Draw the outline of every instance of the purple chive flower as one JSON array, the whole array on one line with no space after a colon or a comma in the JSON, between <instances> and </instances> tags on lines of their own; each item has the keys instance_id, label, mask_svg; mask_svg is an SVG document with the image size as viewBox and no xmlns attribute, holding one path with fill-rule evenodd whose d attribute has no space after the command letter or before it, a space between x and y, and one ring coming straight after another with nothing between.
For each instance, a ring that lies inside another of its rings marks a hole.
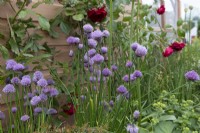
<instances>
[{"instance_id":1,"label":"purple chive flower","mask_svg":"<svg viewBox=\"0 0 200 133\"><path fill-rule=\"evenodd\" d=\"M125 75L122 79L124 80L122 81L129 82L129 75Z\"/></svg>"},{"instance_id":2,"label":"purple chive flower","mask_svg":"<svg viewBox=\"0 0 200 133\"><path fill-rule=\"evenodd\" d=\"M42 91L44 94L48 94L50 91L50 89L46 87L42 89Z\"/></svg>"},{"instance_id":3,"label":"purple chive flower","mask_svg":"<svg viewBox=\"0 0 200 133\"><path fill-rule=\"evenodd\" d=\"M25 69L24 65L19 63L17 63L17 64L13 66L13 70L16 71L21 71Z\"/></svg>"},{"instance_id":4,"label":"purple chive flower","mask_svg":"<svg viewBox=\"0 0 200 133\"><path fill-rule=\"evenodd\" d=\"M80 97L81 101L83 101L87 98L86 97L85 95L81 95Z\"/></svg>"},{"instance_id":5,"label":"purple chive flower","mask_svg":"<svg viewBox=\"0 0 200 133\"><path fill-rule=\"evenodd\" d=\"M90 82L94 83L96 81L96 77L92 76L90 76L90 80L89 78Z\"/></svg>"},{"instance_id":6,"label":"purple chive flower","mask_svg":"<svg viewBox=\"0 0 200 133\"><path fill-rule=\"evenodd\" d=\"M35 106L41 102L41 100L40 96L34 96L31 100L31 102L30 100L31 105Z\"/></svg>"},{"instance_id":7,"label":"purple chive flower","mask_svg":"<svg viewBox=\"0 0 200 133\"><path fill-rule=\"evenodd\" d=\"M112 65L112 67L111 65L112 71L117 71L118 67L116 65Z\"/></svg>"},{"instance_id":8,"label":"purple chive flower","mask_svg":"<svg viewBox=\"0 0 200 133\"><path fill-rule=\"evenodd\" d=\"M138 133L139 129L138 127L132 124L128 124L126 130L127 128L127 132L132 133Z\"/></svg>"},{"instance_id":9,"label":"purple chive flower","mask_svg":"<svg viewBox=\"0 0 200 133\"><path fill-rule=\"evenodd\" d=\"M101 49L101 53L104 54L106 54L108 52L108 48L106 47L102 47Z\"/></svg>"},{"instance_id":10,"label":"purple chive flower","mask_svg":"<svg viewBox=\"0 0 200 133\"><path fill-rule=\"evenodd\" d=\"M198 74L198 73L193 70L191 71L187 71L189 72L185 73L185 78L188 80L192 81L196 81L200 80L200 78Z\"/></svg>"},{"instance_id":11,"label":"purple chive flower","mask_svg":"<svg viewBox=\"0 0 200 133\"><path fill-rule=\"evenodd\" d=\"M15 93L15 89L13 85L11 84L7 84L3 89L2 91L6 94L13 93Z\"/></svg>"},{"instance_id":12,"label":"purple chive flower","mask_svg":"<svg viewBox=\"0 0 200 133\"><path fill-rule=\"evenodd\" d=\"M10 59L6 61L6 70L12 70L15 65L17 64L15 60L11 59Z\"/></svg>"},{"instance_id":13,"label":"purple chive flower","mask_svg":"<svg viewBox=\"0 0 200 133\"><path fill-rule=\"evenodd\" d=\"M132 50L135 51L136 51L137 47L141 45L139 44L135 42L136 43L132 43L131 46Z\"/></svg>"},{"instance_id":14,"label":"purple chive flower","mask_svg":"<svg viewBox=\"0 0 200 133\"><path fill-rule=\"evenodd\" d=\"M29 92L25 97L24 95L24 100L30 99L35 96L34 95L34 94Z\"/></svg>"},{"instance_id":15,"label":"purple chive flower","mask_svg":"<svg viewBox=\"0 0 200 133\"><path fill-rule=\"evenodd\" d=\"M79 50L83 49L84 45L83 44L79 44L78 47L78 49L81 49Z\"/></svg>"},{"instance_id":16,"label":"purple chive flower","mask_svg":"<svg viewBox=\"0 0 200 133\"><path fill-rule=\"evenodd\" d=\"M133 74L135 76L133 77L139 78L143 76L141 71L137 70L135 70Z\"/></svg>"},{"instance_id":17,"label":"purple chive flower","mask_svg":"<svg viewBox=\"0 0 200 133\"><path fill-rule=\"evenodd\" d=\"M47 84L50 85L54 85L55 83L53 79L47 79Z\"/></svg>"},{"instance_id":18,"label":"purple chive flower","mask_svg":"<svg viewBox=\"0 0 200 133\"><path fill-rule=\"evenodd\" d=\"M93 30L93 28L91 24L85 24L83 27L85 33L91 33Z\"/></svg>"},{"instance_id":19,"label":"purple chive flower","mask_svg":"<svg viewBox=\"0 0 200 133\"><path fill-rule=\"evenodd\" d=\"M97 89L96 85L95 87L94 85L93 90L96 91Z\"/></svg>"},{"instance_id":20,"label":"purple chive flower","mask_svg":"<svg viewBox=\"0 0 200 133\"><path fill-rule=\"evenodd\" d=\"M139 118L140 114L141 113L137 110L135 110L133 116L135 117L133 118L137 120Z\"/></svg>"},{"instance_id":21,"label":"purple chive flower","mask_svg":"<svg viewBox=\"0 0 200 133\"><path fill-rule=\"evenodd\" d=\"M136 56L141 57L146 55L147 54L147 50L146 47L145 47L141 45L139 45L136 50L135 53Z\"/></svg>"},{"instance_id":22,"label":"purple chive flower","mask_svg":"<svg viewBox=\"0 0 200 133\"><path fill-rule=\"evenodd\" d=\"M52 115L57 114L57 110L56 110L52 108L51 108L47 110L47 114L50 115Z\"/></svg>"},{"instance_id":23,"label":"purple chive flower","mask_svg":"<svg viewBox=\"0 0 200 133\"><path fill-rule=\"evenodd\" d=\"M42 102L43 101L44 102L45 100L46 102L48 98L46 94L42 93L39 95L39 96Z\"/></svg>"},{"instance_id":24,"label":"purple chive flower","mask_svg":"<svg viewBox=\"0 0 200 133\"><path fill-rule=\"evenodd\" d=\"M104 38L105 37L109 37L110 35L109 31L108 30L104 30L103 33Z\"/></svg>"},{"instance_id":25,"label":"purple chive flower","mask_svg":"<svg viewBox=\"0 0 200 133\"><path fill-rule=\"evenodd\" d=\"M23 115L21 118L21 121L25 122L29 120L31 118L27 115Z\"/></svg>"},{"instance_id":26,"label":"purple chive flower","mask_svg":"<svg viewBox=\"0 0 200 133\"><path fill-rule=\"evenodd\" d=\"M31 83L31 79L29 75L26 75L22 77L21 84L23 86L29 86Z\"/></svg>"},{"instance_id":27,"label":"purple chive flower","mask_svg":"<svg viewBox=\"0 0 200 133\"><path fill-rule=\"evenodd\" d=\"M42 108L41 107L38 107L34 108L34 113L38 113L37 114L42 112Z\"/></svg>"},{"instance_id":28,"label":"purple chive flower","mask_svg":"<svg viewBox=\"0 0 200 133\"><path fill-rule=\"evenodd\" d=\"M71 36L67 38L66 42L69 44L78 44L80 41L81 40L77 37L73 37Z\"/></svg>"},{"instance_id":29,"label":"purple chive flower","mask_svg":"<svg viewBox=\"0 0 200 133\"><path fill-rule=\"evenodd\" d=\"M57 89L55 88L51 88L49 93L50 97L54 97L58 95L59 93Z\"/></svg>"},{"instance_id":30,"label":"purple chive flower","mask_svg":"<svg viewBox=\"0 0 200 133\"><path fill-rule=\"evenodd\" d=\"M91 66L95 63L94 62L93 60L89 60L88 64L89 62L89 66Z\"/></svg>"},{"instance_id":31,"label":"purple chive flower","mask_svg":"<svg viewBox=\"0 0 200 133\"><path fill-rule=\"evenodd\" d=\"M96 54L96 50L94 49L90 49L86 54L90 57L94 56Z\"/></svg>"},{"instance_id":32,"label":"purple chive flower","mask_svg":"<svg viewBox=\"0 0 200 133\"><path fill-rule=\"evenodd\" d=\"M103 78L99 77L98 78L98 83L102 82L101 81L105 82L106 81L106 77L101 77Z\"/></svg>"},{"instance_id":33,"label":"purple chive flower","mask_svg":"<svg viewBox=\"0 0 200 133\"><path fill-rule=\"evenodd\" d=\"M99 70L95 69L94 74L95 76L100 77L101 75L101 70Z\"/></svg>"},{"instance_id":34,"label":"purple chive flower","mask_svg":"<svg viewBox=\"0 0 200 133\"><path fill-rule=\"evenodd\" d=\"M131 97L131 96L129 92L128 91L122 94L127 100Z\"/></svg>"},{"instance_id":35,"label":"purple chive flower","mask_svg":"<svg viewBox=\"0 0 200 133\"><path fill-rule=\"evenodd\" d=\"M112 99L109 103L109 104L112 108L114 105L114 101Z\"/></svg>"},{"instance_id":36,"label":"purple chive flower","mask_svg":"<svg viewBox=\"0 0 200 133\"><path fill-rule=\"evenodd\" d=\"M12 107L11 109L12 113L16 113L17 111L17 107Z\"/></svg>"},{"instance_id":37,"label":"purple chive flower","mask_svg":"<svg viewBox=\"0 0 200 133\"><path fill-rule=\"evenodd\" d=\"M6 84L10 84L11 82L10 77L7 77L5 81Z\"/></svg>"},{"instance_id":38,"label":"purple chive flower","mask_svg":"<svg viewBox=\"0 0 200 133\"><path fill-rule=\"evenodd\" d=\"M0 120L1 120L5 119L5 115L1 110L0 112Z\"/></svg>"},{"instance_id":39,"label":"purple chive flower","mask_svg":"<svg viewBox=\"0 0 200 133\"><path fill-rule=\"evenodd\" d=\"M93 66L91 66L90 65L89 70L91 73L95 71L94 70Z\"/></svg>"},{"instance_id":40,"label":"purple chive flower","mask_svg":"<svg viewBox=\"0 0 200 133\"><path fill-rule=\"evenodd\" d=\"M18 85L20 83L20 79L18 77L14 77L11 79L11 83L14 85Z\"/></svg>"},{"instance_id":41,"label":"purple chive flower","mask_svg":"<svg viewBox=\"0 0 200 133\"><path fill-rule=\"evenodd\" d=\"M96 54L93 58L92 56L92 61L93 59L94 63L99 64L103 62L104 61L104 57L102 55L98 54Z\"/></svg>"},{"instance_id":42,"label":"purple chive flower","mask_svg":"<svg viewBox=\"0 0 200 133\"><path fill-rule=\"evenodd\" d=\"M46 87L48 85L46 79L43 78L41 79L37 82L37 86L44 87Z\"/></svg>"},{"instance_id":43,"label":"purple chive flower","mask_svg":"<svg viewBox=\"0 0 200 133\"><path fill-rule=\"evenodd\" d=\"M42 77L43 79L43 73L40 71L36 71L33 75L33 81L36 82L40 80Z\"/></svg>"},{"instance_id":44,"label":"purple chive flower","mask_svg":"<svg viewBox=\"0 0 200 133\"><path fill-rule=\"evenodd\" d=\"M134 74L130 74L130 81L135 81L137 77L136 78Z\"/></svg>"},{"instance_id":45,"label":"purple chive flower","mask_svg":"<svg viewBox=\"0 0 200 133\"><path fill-rule=\"evenodd\" d=\"M123 94L127 92L127 90L125 86L124 85L120 85L117 89L117 92L121 94Z\"/></svg>"},{"instance_id":46,"label":"purple chive flower","mask_svg":"<svg viewBox=\"0 0 200 133\"><path fill-rule=\"evenodd\" d=\"M73 50L70 50L69 55L69 57L73 57L74 53Z\"/></svg>"},{"instance_id":47,"label":"purple chive flower","mask_svg":"<svg viewBox=\"0 0 200 133\"><path fill-rule=\"evenodd\" d=\"M102 71L102 75L106 77L110 76L111 74L112 76L112 72L107 68L104 68Z\"/></svg>"},{"instance_id":48,"label":"purple chive flower","mask_svg":"<svg viewBox=\"0 0 200 133\"><path fill-rule=\"evenodd\" d=\"M126 67L130 68L134 65L133 64L131 61L127 61L126 66Z\"/></svg>"},{"instance_id":49,"label":"purple chive flower","mask_svg":"<svg viewBox=\"0 0 200 133\"><path fill-rule=\"evenodd\" d=\"M97 41L93 39L88 39L88 46L91 48L96 48L97 44Z\"/></svg>"},{"instance_id":50,"label":"purple chive flower","mask_svg":"<svg viewBox=\"0 0 200 133\"><path fill-rule=\"evenodd\" d=\"M103 33L99 30L94 30L96 31L92 32L91 37L94 39L98 41L101 41L102 36L103 38Z\"/></svg>"}]
</instances>

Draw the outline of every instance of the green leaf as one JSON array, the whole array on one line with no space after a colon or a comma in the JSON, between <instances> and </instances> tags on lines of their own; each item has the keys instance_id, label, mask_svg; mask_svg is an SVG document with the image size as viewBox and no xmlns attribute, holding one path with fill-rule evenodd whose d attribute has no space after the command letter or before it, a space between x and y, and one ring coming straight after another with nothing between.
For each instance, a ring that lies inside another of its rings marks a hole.
<instances>
[{"instance_id":1,"label":"green leaf","mask_svg":"<svg viewBox=\"0 0 200 133\"><path fill-rule=\"evenodd\" d=\"M139 133L149 133L149 131L143 128L139 127Z\"/></svg>"},{"instance_id":2,"label":"green leaf","mask_svg":"<svg viewBox=\"0 0 200 133\"><path fill-rule=\"evenodd\" d=\"M82 14L76 14L78 15L74 15L72 18L77 21L82 21L84 17L84 15Z\"/></svg>"},{"instance_id":3,"label":"green leaf","mask_svg":"<svg viewBox=\"0 0 200 133\"><path fill-rule=\"evenodd\" d=\"M178 19L177 24L178 27L182 25L183 24L183 20L182 19Z\"/></svg>"},{"instance_id":4,"label":"green leaf","mask_svg":"<svg viewBox=\"0 0 200 133\"><path fill-rule=\"evenodd\" d=\"M43 30L50 31L50 24L48 20L44 17L40 15L38 19L40 25Z\"/></svg>"},{"instance_id":5,"label":"green leaf","mask_svg":"<svg viewBox=\"0 0 200 133\"><path fill-rule=\"evenodd\" d=\"M9 41L10 47L11 47L11 51L18 55L19 53L19 49L17 44L12 37Z\"/></svg>"},{"instance_id":6,"label":"green leaf","mask_svg":"<svg viewBox=\"0 0 200 133\"><path fill-rule=\"evenodd\" d=\"M65 24L67 23L61 22L60 25L61 30L66 34L68 34L70 32L70 28L69 25Z\"/></svg>"},{"instance_id":7,"label":"green leaf","mask_svg":"<svg viewBox=\"0 0 200 133\"><path fill-rule=\"evenodd\" d=\"M162 116L158 119L161 121L174 120L176 120L176 117L173 115L166 115Z\"/></svg>"},{"instance_id":8,"label":"green leaf","mask_svg":"<svg viewBox=\"0 0 200 133\"><path fill-rule=\"evenodd\" d=\"M172 133L172 132L175 127L177 125L170 121L162 121L164 122L160 122L155 126L155 130L154 133Z\"/></svg>"},{"instance_id":9,"label":"green leaf","mask_svg":"<svg viewBox=\"0 0 200 133\"><path fill-rule=\"evenodd\" d=\"M18 16L18 18L22 19L26 17L28 13L28 11L27 10L24 10L20 11L20 12Z\"/></svg>"},{"instance_id":10,"label":"green leaf","mask_svg":"<svg viewBox=\"0 0 200 133\"><path fill-rule=\"evenodd\" d=\"M4 59L8 59L9 57L9 53L7 49L1 44L0 45L0 51Z\"/></svg>"},{"instance_id":11,"label":"green leaf","mask_svg":"<svg viewBox=\"0 0 200 133\"><path fill-rule=\"evenodd\" d=\"M177 32L179 37L185 37L185 31L182 29L178 28Z\"/></svg>"},{"instance_id":12,"label":"green leaf","mask_svg":"<svg viewBox=\"0 0 200 133\"><path fill-rule=\"evenodd\" d=\"M166 23L165 28L172 28L172 25L167 24Z\"/></svg>"}]
</instances>

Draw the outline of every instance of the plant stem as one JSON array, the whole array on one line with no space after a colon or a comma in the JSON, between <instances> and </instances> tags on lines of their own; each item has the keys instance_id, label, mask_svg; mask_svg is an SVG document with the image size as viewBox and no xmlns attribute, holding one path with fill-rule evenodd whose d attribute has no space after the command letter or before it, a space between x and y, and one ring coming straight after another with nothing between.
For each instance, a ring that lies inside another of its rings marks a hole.
<instances>
[{"instance_id":1,"label":"plant stem","mask_svg":"<svg viewBox=\"0 0 200 133\"><path fill-rule=\"evenodd\" d=\"M130 42L130 46L132 42L133 42L133 38L132 40L133 36L133 21L134 17L133 19L134 15L134 6L135 0L132 0L132 4L131 13L131 21L130 34L130 39L129 37L130 41L129 44ZM130 48L129 52L130 50L129 56L130 62L132 60L132 56L130 55L132 55L132 51L131 46L130 47Z\"/></svg>"},{"instance_id":2,"label":"plant stem","mask_svg":"<svg viewBox=\"0 0 200 133\"><path fill-rule=\"evenodd\" d=\"M19 14L24 8L26 4L27 0L24 0L24 1L18 12L17 12L12 21L13 22L15 22L16 19Z\"/></svg>"}]
</instances>

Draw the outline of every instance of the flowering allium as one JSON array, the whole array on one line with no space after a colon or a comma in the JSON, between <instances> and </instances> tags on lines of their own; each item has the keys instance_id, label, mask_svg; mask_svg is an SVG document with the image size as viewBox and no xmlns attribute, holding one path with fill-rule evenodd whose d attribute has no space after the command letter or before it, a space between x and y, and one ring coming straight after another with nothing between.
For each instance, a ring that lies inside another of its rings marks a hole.
<instances>
[{"instance_id":1,"label":"flowering allium","mask_svg":"<svg viewBox=\"0 0 200 133\"><path fill-rule=\"evenodd\" d=\"M53 79L47 79L47 84L50 85L54 85L55 83Z\"/></svg>"},{"instance_id":2,"label":"flowering allium","mask_svg":"<svg viewBox=\"0 0 200 133\"><path fill-rule=\"evenodd\" d=\"M74 53L73 50L70 50L69 55L71 57L73 57Z\"/></svg>"},{"instance_id":3,"label":"flowering allium","mask_svg":"<svg viewBox=\"0 0 200 133\"><path fill-rule=\"evenodd\" d=\"M139 129L137 126L130 124L128 124L126 130L127 128L127 132L132 133L138 133Z\"/></svg>"},{"instance_id":4,"label":"flowering allium","mask_svg":"<svg viewBox=\"0 0 200 133\"><path fill-rule=\"evenodd\" d=\"M17 107L12 107L11 111L13 112L11 113L16 113L17 111Z\"/></svg>"},{"instance_id":5,"label":"flowering allium","mask_svg":"<svg viewBox=\"0 0 200 133\"><path fill-rule=\"evenodd\" d=\"M83 27L85 33L91 33L93 30L93 28L91 24L85 24Z\"/></svg>"},{"instance_id":6,"label":"flowering allium","mask_svg":"<svg viewBox=\"0 0 200 133\"><path fill-rule=\"evenodd\" d=\"M85 95L81 95L80 97L83 102L86 98L86 96Z\"/></svg>"},{"instance_id":7,"label":"flowering allium","mask_svg":"<svg viewBox=\"0 0 200 133\"><path fill-rule=\"evenodd\" d=\"M135 73L131 74L130 75L130 81L132 81L136 80L137 77L133 74ZM137 73L136 72L136 74L137 74Z\"/></svg>"},{"instance_id":8,"label":"flowering allium","mask_svg":"<svg viewBox=\"0 0 200 133\"><path fill-rule=\"evenodd\" d=\"M200 80L200 78L198 74L198 73L193 70L191 71L187 71L189 72L185 73L185 78L188 80L192 81L196 81Z\"/></svg>"},{"instance_id":9,"label":"flowering allium","mask_svg":"<svg viewBox=\"0 0 200 133\"><path fill-rule=\"evenodd\" d=\"M104 38L105 37L109 37L110 35L109 31L108 30L104 30L103 33Z\"/></svg>"},{"instance_id":10,"label":"flowering allium","mask_svg":"<svg viewBox=\"0 0 200 133\"><path fill-rule=\"evenodd\" d=\"M115 71L119 68L115 65L112 65L111 67L113 72L114 71Z\"/></svg>"},{"instance_id":11,"label":"flowering allium","mask_svg":"<svg viewBox=\"0 0 200 133\"><path fill-rule=\"evenodd\" d=\"M112 108L114 105L114 101L112 99L109 103L109 104Z\"/></svg>"},{"instance_id":12,"label":"flowering allium","mask_svg":"<svg viewBox=\"0 0 200 133\"><path fill-rule=\"evenodd\" d=\"M94 30L96 31L92 32L92 35L91 35L93 39L98 40L96 41L100 41L103 36L103 33L99 30Z\"/></svg>"},{"instance_id":13,"label":"flowering allium","mask_svg":"<svg viewBox=\"0 0 200 133\"><path fill-rule=\"evenodd\" d=\"M42 108L41 107L37 107L35 108L34 109L34 113L41 113L42 112Z\"/></svg>"},{"instance_id":14,"label":"flowering allium","mask_svg":"<svg viewBox=\"0 0 200 133\"><path fill-rule=\"evenodd\" d=\"M146 47L145 47L141 45L139 45L136 50L135 52L136 56L141 57L146 55L147 54L147 50Z\"/></svg>"},{"instance_id":15,"label":"flowering allium","mask_svg":"<svg viewBox=\"0 0 200 133\"><path fill-rule=\"evenodd\" d=\"M90 82L92 82L92 83L96 81L96 77L92 76L90 76L90 80L89 78Z\"/></svg>"},{"instance_id":16,"label":"flowering allium","mask_svg":"<svg viewBox=\"0 0 200 133\"><path fill-rule=\"evenodd\" d=\"M81 40L77 37L73 37L71 36L66 39L68 40L66 40L68 44L78 44L80 41Z\"/></svg>"},{"instance_id":17,"label":"flowering allium","mask_svg":"<svg viewBox=\"0 0 200 133\"><path fill-rule=\"evenodd\" d=\"M96 50L94 49L90 49L86 54L90 57L94 56L96 54Z\"/></svg>"},{"instance_id":18,"label":"flowering allium","mask_svg":"<svg viewBox=\"0 0 200 133\"><path fill-rule=\"evenodd\" d=\"M42 102L43 100L43 102L46 101L48 99L47 95L43 93L42 92L39 96Z\"/></svg>"},{"instance_id":19,"label":"flowering allium","mask_svg":"<svg viewBox=\"0 0 200 133\"><path fill-rule=\"evenodd\" d=\"M10 59L6 61L6 70L12 70L15 64L16 65L17 64L15 60L11 59Z\"/></svg>"},{"instance_id":20,"label":"flowering allium","mask_svg":"<svg viewBox=\"0 0 200 133\"><path fill-rule=\"evenodd\" d=\"M21 117L21 121L23 121L24 122L29 120L31 118L27 115L25 115Z\"/></svg>"},{"instance_id":21,"label":"flowering allium","mask_svg":"<svg viewBox=\"0 0 200 133\"><path fill-rule=\"evenodd\" d=\"M78 47L78 49L81 49L79 50L83 49L84 45L83 44L79 44Z\"/></svg>"},{"instance_id":22,"label":"flowering allium","mask_svg":"<svg viewBox=\"0 0 200 133\"><path fill-rule=\"evenodd\" d=\"M41 79L37 82L37 86L44 87L46 87L48 85L46 79L43 78Z\"/></svg>"},{"instance_id":23,"label":"flowering allium","mask_svg":"<svg viewBox=\"0 0 200 133\"><path fill-rule=\"evenodd\" d=\"M174 51L170 46L168 47L167 47L163 53L162 53L164 57L167 57L171 55Z\"/></svg>"},{"instance_id":24,"label":"flowering allium","mask_svg":"<svg viewBox=\"0 0 200 133\"><path fill-rule=\"evenodd\" d=\"M135 51L136 51L137 47L141 45L139 44L135 42L136 43L132 43L131 46L132 50Z\"/></svg>"},{"instance_id":25,"label":"flowering allium","mask_svg":"<svg viewBox=\"0 0 200 133\"><path fill-rule=\"evenodd\" d=\"M54 97L58 95L59 93L57 89L53 88L51 88L49 93L50 97Z\"/></svg>"},{"instance_id":26,"label":"flowering allium","mask_svg":"<svg viewBox=\"0 0 200 133\"><path fill-rule=\"evenodd\" d=\"M102 54L106 54L108 52L108 48L106 47L101 47L101 52Z\"/></svg>"},{"instance_id":27,"label":"flowering allium","mask_svg":"<svg viewBox=\"0 0 200 133\"><path fill-rule=\"evenodd\" d=\"M14 85L18 85L20 83L20 79L18 77L14 77L11 79L11 83Z\"/></svg>"},{"instance_id":28,"label":"flowering allium","mask_svg":"<svg viewBox=\"0 0 200 133\"><path fill-rule=\"evenodd\" d=\"M1 120L5 119L5 115L1 110L0 112L0 120Z\"/></svg>"},{"instance_id":29,"label":"flowering allium","mask_svg":"<svg viewBox=\"0 0 200 133\"><path fill-rule=\"evenodd\" d=\"M51 108L47 110L47 114L50 115L52 115L57 114L57 110L52 108Z\"/></svg>"},{"instance_id":30,"label":"flowering allium","mask_svg":"<svg viewBox=\"0 0 200 133\"><path fill-rule=\"evenodd\" d=\"M42 92L46 94L50 92L50 89L46 87L42 89Z\"/></svg>"},{"instance_id":31,"label":"flowering allium","mask_svg":"<svg viewBox=\"0 0 200 133\"><path fill-rule=\"evenodd\" d=\"M129 75L125 75L122 79L124 80L122 81L129 82Z\"/></svg>"},{"instance_id":32,"label":"flowering allium","mask_svg":"<svg viewBox=\"0 0 200 133\"><path fill-rule=\"evenodd\" d=\"M135 76L133 77L139 78L143 76L141 71L137 70L135 70L133 74Z\"/></svg>"},{"instance_id":33,"label":"flowering allium","mask_svg":"<svg viewBox=\"0 0 200 133\"><path fill-rule=\"evenodd\" d=\"M117 92L121 94L125 94L123 93L127 92L127 90L125 86L124 85L120 85L117 89Z\"/></svg>"},{"instance_id":34,"label":"flowering allium","mask_svg":"<svg viewBox=\"0 0 200 133\"><path fill-rule=\"evenodd\" d=\"M28 94L24 96L24 100L29 99L30 99L35 96L34 95L34 94L29 92Z\"/></svg>"},{"instance_id":35,"label":"flowering allium","mask_svg":"<svg viewBox=\"0 0 200 133\"><path fill-rule=\"evenodd\" d=\"M31 79L29 75L26 75L22 77L21 84L23 86L29 86L31 83Z\"/></svg>"},{"instance_id":36,"label":"flowering allium","mask_svg":"<svg viewBox=\"0 0 200 133\"><path fill-rule=\"evenodd\" d=\"M133 64L131 61L127 61L126 66L126 67L130 68L134 65Z\"/></svg>"},{"instance_id":37,"label":"flowering allium","mask_svg":"<svg viewBox=\"0 0 200 133\"><path fill-rule=\"evenodd\" d=\"M35 106L41 102L41 100L40 96L34 96L31 100L31 102L30 100L31 105Z\"/></svg>"},{"instance_id":38,"label":"flowering allium","mask_svg":"<svg viewBox=\"0 0 200 133\"><path fill-rule=\"evenodd\" d=\"M157 13L160 15L164 14L165 11L165 7L166 6L162 5L157 9Z\"/></svg>"},{"instance_id":39,"label":"flowering allium","mask_svg":"<svg viewBox=\"0 0 200 133\"><path fill-rule=\"evenodd\" d=\"M103 62L104 61L104 57L102 55L98 54L96 54L93 58L92 56L92 61L93 59L94 63L99 64Z\"/></svg>"},{"instance_id":40,"label":"flowering allium","mask_svg":"<svg viewBox=\"0 0 200 133\"><path fill-rule=\"evenodd\" d=\"M112 72L107 68L104 68L102 71L102 75L106 77L110 76L111 74L112 76Z\"/></svg>"},{"instance_id":41,"label":"flowering allium","mask_svg":"<svg viewBox=\"0 0 200 133\"><path fill-rule=\"evenodd\" d=\"M40 80L42 77L43 79L43 73L40 71L36 71L35 73L34 71L33 77L33 81L36 82Z\"/></svg>"},{"instance_id":42,"label":"flowering allium","mask_svg":"<svg viewBox=\"0 0 200 133\"><path fill-rule=\"evenodd\" d=\"M93 39L88 39L88 46L91 48L96 48L97 44L97 41Z\"/></svg>"},{"instance_id":43,"label":"flowering allium","mask_svg":"<svg viewBox=\"0 0 200 133\"><path fill-rule=\"evenodd\" d=\"M93 60L89 60L89 62L88 62L91 67L94 63L94 61Z\"/></svg>"},{"instance_id":44,"label":"flowering allium","mask_svg":"<svg viewBox=\"0 0 200 133\"><path fill-rule=\"evenodd\" d=\"M135 110L133 116L135 117L133 118L137 120L139 118L140 114L141 113L137 110Z\"/></svg>"},{"instance_id":45,"label":"flowering allium","mask_svg":"<svg viewBox=\"0 0 200 133\"><path fill-rule=\"evenodd\" d=\"M13 93L15 92L15 89L13 85L11 84L7 84L3 89L2 91L6 94Z\"/></svg>"},{"instance_id":46,"label":"flowering allium","mask_svg":"<svg viewBox=\"0 0 200 133\"><path fill-rule=\"evenodd\" d=\"M25 69L24 65L19 63L18 63L14 65L13 68L14 71L21 71Z\"/></svg>"},{"instance_id":47,"label":"flowering allium","mask_svg":"<svg viewBox=\"0 0 200 133\"><path fill-rule=\"evenodd\" d=\"M131 95L130 95L129 91L126 92L122 94L127 100L129 99Z\"/></svg>"}]
</instances>

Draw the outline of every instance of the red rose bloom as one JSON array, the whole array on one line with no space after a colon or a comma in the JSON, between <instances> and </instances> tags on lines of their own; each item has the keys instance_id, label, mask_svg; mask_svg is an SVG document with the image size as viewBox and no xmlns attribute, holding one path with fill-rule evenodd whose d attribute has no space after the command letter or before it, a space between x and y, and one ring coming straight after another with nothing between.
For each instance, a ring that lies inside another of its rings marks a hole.
<instances>
[{"instance_id":1,"label":"red rose bloom","mask_svg":"<svg viewBox=\"0 0 200 133\"><path fill-rule=\"evenodd\" d=\"M185 46L185 44L181 42L175 42L170 45L170 46L173 50L178 51L182 50Z\"/></svg>"},{"instance_id":2,"label":"red rose bloom","mask_svg":"<svg viewBox=\"0 0 200 133\"><path fill-rule=\"evenodd\" d=\"M76 111L74 106L73 103L68 103L63 109L64 112L69 115L73 115Z\"/></svg>"},{"instance_id":3,"label":"red rose bloom","mask_svg":"<svg viewBox=\"0 0 200 133\"><path fill-rule=\"evenodd\" d=\"M104 6L100 8L93 8L87 11L88 18L93 22L95 23L96 22L100 22L106 17L107 13L106 9L105 11L105 6Z\"/></svg>"},{"instance_id":4,"label":"red rose bloom","mask_svg":"<svg viewBox=\"0 0 200 133\"><path fill-rule=\"evenodd\" d=\"M157 13L160 15L164 14L165 11L165 7L166 6L162 5L157 9Z\"/></svg>"},{"instance_id":5,"label":"red rose bloom","mask_svg":"<svg viewBox=\"0 0 200 133\"><path fill-rule=\"evenodd\" d=\"M170 56L174 51L170 46L168 47L167 47L163 53L163 56L166 57Z\"/></svg>"}]
</instances>

